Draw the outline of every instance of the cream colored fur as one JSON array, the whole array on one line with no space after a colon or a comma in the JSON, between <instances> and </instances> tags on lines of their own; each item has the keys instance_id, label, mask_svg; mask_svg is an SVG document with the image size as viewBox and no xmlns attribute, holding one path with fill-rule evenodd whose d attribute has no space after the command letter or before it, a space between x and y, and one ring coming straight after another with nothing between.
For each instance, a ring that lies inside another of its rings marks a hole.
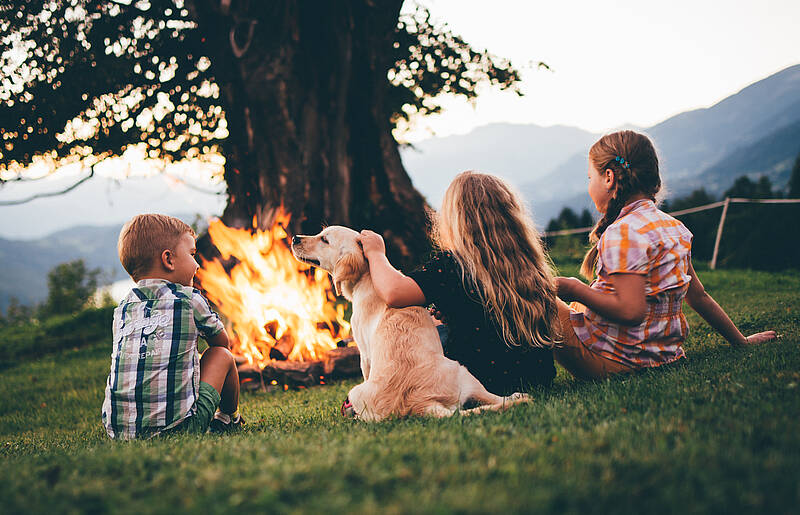
<instances>
[{"instance_id":1,"label":"cream colored fur","mask_svg":"<svg viewBox=\"0 0 800 515\"><path fill-rule=\"evenodd\" d=\"M444 356L438 334L428 312L423 307L390 308L382 301L373 288L368 266L357 240L358 233L345 227L331 226L315 236L298 236L293 239L292 250L297 259L317 266L331 273L336 290L352 302L353 310L351 321L354 338L359 348L364 382L351 389L348 397L358 417L364 420L377 421L390 416L424 415L449 416L460 410L462 415L502 409L517 403L530 401L527 395L519 394L503 397L491 393L462 365ZM481 405L468 411L461 409L469 399Z\"/></svg>"}]
</instances>

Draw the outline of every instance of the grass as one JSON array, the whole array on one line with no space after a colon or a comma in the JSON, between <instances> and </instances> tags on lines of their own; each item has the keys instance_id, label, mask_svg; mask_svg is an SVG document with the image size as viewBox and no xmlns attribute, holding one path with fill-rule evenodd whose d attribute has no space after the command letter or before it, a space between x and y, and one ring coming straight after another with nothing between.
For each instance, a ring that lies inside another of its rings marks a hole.
<instances>
[{"instance_id":1,"label":"grass","mask_svg":"<svg viewBox=\"0 0 800 515\"><path fill-rule=\"evenodd\" d=\"M698 271L705 285L745 332L773 328L784 336L777 343L733 351L691 312L691 335L685 346L690 360L686 367L591 383L574 382L561 371L553 388L534 391L535 404L469 418L393 420L375 425L339 418L338 407L354 381L294 392L243 394L242 410L250 423L245 432L231 436L180 436L122 443L108 441L100 424L100 409L109 361L108 342L56 352L0 371L0 496L3 513L60 512L213 513L246 512L378 512L709 513L794 513L800 500L800 272ZM559 263L571 273L575 263Z\"/></svg>"}]
</instances>

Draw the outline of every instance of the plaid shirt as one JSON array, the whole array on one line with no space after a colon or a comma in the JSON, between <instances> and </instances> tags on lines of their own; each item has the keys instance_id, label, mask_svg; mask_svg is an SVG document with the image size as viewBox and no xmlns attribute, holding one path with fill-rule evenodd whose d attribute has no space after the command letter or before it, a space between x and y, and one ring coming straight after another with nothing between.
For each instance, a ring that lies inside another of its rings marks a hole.
<instances>
[{"instance_id":1,"label":"plaid shirt","mask_svg":"<svg viewBox=\"0 0 800 515\"><path fill-rule=\"evenodd\" d=\"M199 354L197 348L198 334L210 339L225 327L198 290L161 279L144 279L139 282L115 310L113 332L114 341L102 412L103 423L110 437L127 439L139 436L151 436L176 425L195 413L195 402L199 387Z\"/></svg>"},{"instance_id":2,"label":"plaid shirt","mask_svg":"<svg viewBox=\"0 0 800 515\"><path fill-rule=\"evenodd\" d=\"M635 326L626 326L608 320L577 302L572 305L571 321L576 334L582 342L596 352L610 359L637 368L656 366L672 362L684 356L682 345L688 334L688 325L680 309L691 279L688 271L690 262L692 234L681 222L659 210L651 200L639 200L624 207L617 218L603 233L598 243L598 259L595 280L590 287L606 292L613 292L610 274L619 273L641 274L646 277L647 310L644 322Z\"/></svg>"}]
</instances>

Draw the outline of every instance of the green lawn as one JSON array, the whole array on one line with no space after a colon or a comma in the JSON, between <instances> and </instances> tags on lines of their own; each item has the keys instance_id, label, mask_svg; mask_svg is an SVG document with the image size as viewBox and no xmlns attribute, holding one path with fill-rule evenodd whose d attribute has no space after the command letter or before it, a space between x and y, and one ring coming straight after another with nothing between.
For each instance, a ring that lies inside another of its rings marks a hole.
<instances>
[{"instance_id":1,"label":"green lawn","mask_svg":"<svg viewBox=\"0 0 800 515\"><path fill-rule=\"evenodd\" d=\"M100 409L110 353L107 341L26 360L0 371L0 512L195 512L206 513L315 512L363 512L728 513L797 513L800 495L800 272L774 274L745 271L699 271L700 278L745 332L773 328L784 336L775 344L733 351L691 312L691 334L685 348L690 359L687 367L592 383L576 383L561 373L551 389L534 391L534 404L471 418L409 419L370 424L342 419L337 411L353 381L293 392L243 394L242 411L250 423L245 432L232 436L183 436L123 443L109 442L100 424Z\"/></svg>"}]
</instances>

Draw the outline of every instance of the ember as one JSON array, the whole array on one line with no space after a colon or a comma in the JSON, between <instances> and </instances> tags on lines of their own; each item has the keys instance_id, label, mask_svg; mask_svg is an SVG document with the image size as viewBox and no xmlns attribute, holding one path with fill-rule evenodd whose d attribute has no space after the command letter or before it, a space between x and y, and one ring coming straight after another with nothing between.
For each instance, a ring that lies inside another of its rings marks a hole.
<instances>
[{"instance_id":1,"label":"ember","mask_svg":"<svg viewBox=\"0 0 800 515\"><path fill-rule=\"evenodd\" d=\"M209 300L214 303L227 322L226 326L234 353L243 357L251 370L263 370L280 359L294 362L322 362L326 360L328 352L349 335L350 326L344 317L344 305L338 304L327 273L296 260L291 253L289 241L285 229L290 219L289 215L279 212L271 229L264 231L232 228L225 225L218 219L211 222L208 230L211 240L221 254L222 260L202 261L197 277ZM296 370L300 369L287 363L288 368Z\"/></svg>"}]
</instances>

